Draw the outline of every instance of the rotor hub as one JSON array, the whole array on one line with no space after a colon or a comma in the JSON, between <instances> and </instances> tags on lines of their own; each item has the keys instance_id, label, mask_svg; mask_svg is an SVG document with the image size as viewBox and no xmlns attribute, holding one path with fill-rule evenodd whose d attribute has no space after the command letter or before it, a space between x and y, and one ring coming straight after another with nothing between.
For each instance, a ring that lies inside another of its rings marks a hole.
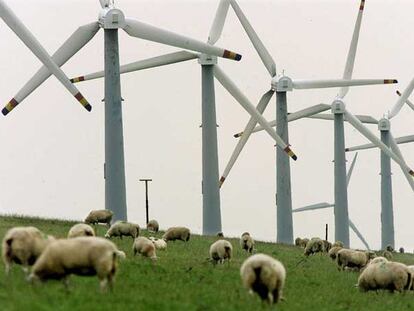
<instances>
[{"instance_id":1,"label":"rotor hub","mask_svg":"<svg viewBox=\"0 0 414 311\"><path fill-rule=\"evenodd\" d=\"M378 129L381 131L389 131L390 129L391 124L389 120L387 118L383 118L379 120L378 125Z\"/></svg>"},{"instance_id":2,"label":"rotor hub","mask_svg":"<svg viewBox=\"0 0 414 311\"><path fill-rule=\"evenodd\" d=\"M204 54L200 54L199 58L198 59L198 63L201 65L216 65L217 63L217 57L215 56Z\"/></svg>"},{"instance_id":3,"label":"rotor hub","mask_svg":"<svg viewBox=\"0 0 414 311\"><path fill-rule=\"evenodd\" d=\"M113 29L124 28L126 24L125 21L125 17L122 11L118 9L111 7L104 7L106 8L102 9L99 15L99 24L101 28L108 29Z\"/></svg>"},{"instance_id":4,"label":"rotor hub","mask_svg":"<svg viewBox=\"0 0 414 311\"><path fill-rule=\"evenodd\" d=\"M334 114L343 114L345 111L345 104L342 100L338 99L334 100L331 106L331 112Z\"/></svg>"},{"instance_id":5,"label":"rotor hub","mask_svg":"<svg viewBox=\"0 0 414 311\"><path fill-rule=\"evenodd\" d=\"M286 76L283 76L279 77L275 77L272 79L271 86L272 90L278 92L285 92L292 91L293 89L293 84L292 79Z\"/></svg>"}]
</instances>

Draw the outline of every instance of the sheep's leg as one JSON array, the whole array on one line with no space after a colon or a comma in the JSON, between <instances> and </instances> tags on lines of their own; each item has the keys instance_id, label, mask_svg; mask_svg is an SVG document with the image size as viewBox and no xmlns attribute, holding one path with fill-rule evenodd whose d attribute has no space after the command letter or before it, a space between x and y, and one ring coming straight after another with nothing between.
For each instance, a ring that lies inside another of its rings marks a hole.
<instances>
[{"instance_id":1,"label":"sheep's leg","mask_svg":"<svg viewBox=\"0 0 414 311\"><path fill-rule=\"evenodd\" d=\"M28 264L27 266L26 264L22 266L22 269L27 277L28 273L29 275L29 269Z\"/></svg>"},{"instance_id":2,"label":"sheep's leg","mask_svg":"<svg viewBox=\"0 0 414 311\"><path fill-rule=\"evenodd\" d=\"M272 293L268 292L268 295L267 300L270 305L271 305L275 302L274 301Z\"/></svg>"},{"instance_id":3,"label":"sheep's leg","mask_svg":"<svg viewBox=\"0 0 414 311\"><path fill-rule=\"evenodd\" d=\"M273 300L275 303L279 302L280 298L280 294L278 289L274 289L276 290L273 290L272 294L273 296Z\"/></svg>"},{"instance_id":4,"label":"sheep's leg","mask_svg":"<svg viewBox=\"0 0 414 311\"><path fill-rule=\"evenodd\" d=\"M5 267L5 275L8 276L10 272L12 263L8 261L4 261Z\"/></svg>"},{"instance_id":5,"label":"sheep's leg","mask_svg":"<svg viewBox=\"0 0 414 311\"><path fill-rule=\"evenodd\" d=\"M107 287L108 281L108 279L106 278L100 278L100 288L101 292L105 292Z\"/></svg>"}]
</instances>

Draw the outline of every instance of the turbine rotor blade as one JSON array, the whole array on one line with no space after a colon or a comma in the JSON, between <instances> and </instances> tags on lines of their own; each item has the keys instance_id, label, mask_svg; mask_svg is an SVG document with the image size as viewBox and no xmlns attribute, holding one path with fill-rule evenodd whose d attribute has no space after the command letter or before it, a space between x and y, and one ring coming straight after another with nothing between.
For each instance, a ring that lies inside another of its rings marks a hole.
<instances>
[{"instance_id":1,"label":"turbine rotor blade","mask_svg":"<svg viewBox=\"0 0 414 311\"><path fill-rule=\"evenodd\" d=\"M350 219L349 220L349 225L350 227L361 241L365 246L368 249L366 250L370 250L370 248L367 242L361 233Z\"/></svg>"},{"instance_id":2,"label":"turbine rotor blade","mask_svg":"<svg viewBox=\"0 0 414 311\"><path fill-rule=\"evenodd\" d=\"M294 161L297 157L287 144L283 141L273 128L269 126L267 121L255 108L250 102L247 98L240 90L222 70L216 64L214 67L214 74L217 79L223 86L237 101L260 125L262 125L272 138L276 141L277 145L285 151Z\"/></svg>"},{"instance_id":3,"label":"turbine rotor blade","mask_svg":"<svg viewBox=\"0 0 414 311\"><path fill-rule=\"evenodd\" d=\"M229 174L233 166L237 160L240 154L248 140L252 131L257 123L257 122L252 116L246 125L243 136L239 140L233 152L229 161L226 166L219 183L221 187L225 180ZM257 106L256 105L256 110L262 115L267 106L275 91L270 90L263 95L260 100Z\"/></svg>"},{"instance_id":4,"label":"turbine rotor blade","mask_svg":"<svg viewBox=\"0 0 414 311\"><path fill-rule=\"evenodd\" d=\"M378 120L370 116L364 115L355 115L356 118L363 123L372 124L378 124ZM306 117L308 118L325 120L334 120L334 116L331 114L316 114L314 115ZM345 116L344 121L348 121L346 117Z\"/></svg>"},{"instance_id":5,"label":"turbine rotor blade","mask_svg":"<svg viewBox=\"0 0 414 311\"><path fill-rule=\"evenodd\" d=\"M209 55L212 55L239 61L241 59L241 55L197 40L165 30L131 19L125 19L126 25L123 30L131 36L172 46L195 51Z\"/></svg>"},{"instance_id":6,"label":"turbine rotor blade","mask_svg":"<svg viewBox=\"0 0 414 311\"><path fill-rule=\"evenodd\" d=\"M358 154L357 152L354 156L354 157L348 172L347 175L347 185L348 187L352 174L356 161Z\"/></svg>"},{"instance_id":7,"label":"turbine rotor blade","mask_svg":"<svg viewBox=\"0 0 414 311\"><path fill-rule=\"evenodd\" d=\"M127 64L120 66L120 74L143 70L172 64L185 61L191 60L199 57L199 55L195 53L184 51L180 51L151 58ZM100 71L93 73L89 74L70 79L71 82L74 83L96 79L104 77L105 73L104 71Z\"/></svg>"},{"instance_id":8,"label":"turbine rotor blade","mask_svg":"<svg viewBox=\"0 0 414 311\"><path fill-rule=\"evenodd\" d=\"M330 109L331 107L330 105L322 104L317 104L319 105L312 106L298 111L293 113L288 114L287 118L288 122L294 121L303 118L308 117L314 114L322 112ZM252 131L252 133L260 131L264 130L262 129L264 128L260 126L256 126ZM276 127L276 120L272 121L271 120L268 124L272 127ZM241 132L234 135L235 138L242 136L244 132Z\"/></svg>"},{"instance_id":9,"label":"turbine rotor blade","mask_svg":"<svg viewBox=\"0 0 414 311\"><path fill-rule=\"evenodd\" d=\"M314 204L311 205L295 209L292 210L292 213L307 211L321 209L327 208L334 207L334 204L329 203L326 202Z\"/></svg>"},{"instance_id":10,"label":"turbine rotor blade","mask_svg":"<svg viewBox=\"0 0 414 311\"><path fill-rule=\"evenodd\" d=\"M330 80L298 80L292 81L292 87L295 89L306 89L327 88L338 87L355 86L374 85L387 84L391 84L398 83L398 81L394 79L354 79L350 80L346 79L339 79L335 80L334 79Z\"/></svg>"},{"instance_id":11,"label":"turbine rotor blade","mask_svg":"<svg viewBox=\"0 0 414 311\"><path fill-rule=\"evenodd\" d=\"M365 0L361 0L358 14L354 29L353 35L348 53L346 64L343 76L343 79L351 79L354 67L355 59L358 43L359 36L362 20L363 12L364 10ZM339 92L339 97L344 98L349 90L349 87L342 87Z\"/></svg>"},{"instance_id":12,"label":"turbine rotor blade","mask_svg":"<svg viewBox=\"0 0 414 311\"><path fill-rule=\"evenodd\" d=\"M208 41L209 44L213 45L217 42L220 37L222 33L228 10L230 5L229 0L220 0L220 2L209 34Z\"/></svg>"},{"instance_id":13,"label":"turbine rotor blade","mask_svg":"<svg viewBox=\"0 0 414 311\"><path fill-rule=\"evenodd\" d=\"M43 47L23 23L18 18L2 0L0 0L0 16L9 27L35 55L64 86L81 104L86 110L91 111L91 106L78 90L69 80L61 69L53 61L47 52ZM8 104L7 108L13 109L18 102L14 101ZM3 115L5 112L3 108Z\"/></svg>"},{"instance_id":14,"label":"turbine rotor blade","mask_svg":"<svg viewBox=\"0 0 414 311\"><path fill-rule=\"evenodd\" d=\"M251 25L239 6L234 0L230 0L230 3L238 18L241 23L258 54L268 71L271 76L272 77L276 76L276 65L273 59Z\"/></svg>"},{"instance_id":15,"label":"turbine rotor blade","mask_svg":"<svg viewBox=\"0 0 414 311\"><path fill-rule=\"evenodd\" d=\"M410 96L414 89L414 78L413 78L400 97L397 102L393 107L390 113L389 112L389 117L390 119L394 117L398 114L402 107L409 97Z\"/></svg>"},{"instance_id":16,"label":"turbine rotor blade","mask_svg":"<svg viewBox=\"0 0 414 311\"><path fill-rule=\"evenodd\" d=\"M398 143L391 133L389 131L390 143L391 148L396 155L401 158L402 162L404 163L405 167L408 167L405 161L399 148ZM401 168L405 177L407 180L412 190L414 191L414 181L410 174L408 173L406 169L403 169L402 165Z\"/></svg>"},{"instance_id":17,"label":"turbine rotor blade","mask_svg":"<svg viewBox=\"0 0 414 311\"><path fill-rule=\"evenodd\" d=\"M60 67L64 64L84 46L95 36L99 29L99 24L95 22L80 27L75 31L51 57L54 62ZM43 66L36 73L23 87L6 106L2 110L3 115L7 115L12 110L36 89L46 80L50 77L51 73L47 67Z\"/></svg>"},{"instance_id":18,"label":"turbine rotor blade","mask_svg":"<svg viewBox=\"0 0 414 311\"><path fill-rule=\"evenodd\" d=\"M349 123L364 136L378 147L398 164L411 175L414 176L414 172L405 164L403 160L399 157L378 138L355 117L345 109L344 114L347 118Z\"/></svg>"},{"instance_id":19,"label":"turbine rotor blade","mask_svg":"<svg viewBox=\"0 0 414 311\"><path fill-rule=\"evenodd\" d=\"M347 148L345 150L346 152L353 151L369 149L377 148L377 146L371 143L372 144L365 144ZM407 136L399 137L395 139L395 143L398 144L402 144L409 143L414 141L414 135L409 135ZM392 149L397 156L399 155L393 149L393 148Z\"/></svg>"},{"instance_id":20,"label":"turbine rotor blade","mask_svg":"<svg viewBox=\"0 0 414 311\"><path fill-rule=\"evenodd\" d=\"M411 101L407 99L406 102L407 105L413 110L414 110L414 105ZM397 95L401 96L401 94L398 90L396 91Z\"/></svg>"}]
</instances>

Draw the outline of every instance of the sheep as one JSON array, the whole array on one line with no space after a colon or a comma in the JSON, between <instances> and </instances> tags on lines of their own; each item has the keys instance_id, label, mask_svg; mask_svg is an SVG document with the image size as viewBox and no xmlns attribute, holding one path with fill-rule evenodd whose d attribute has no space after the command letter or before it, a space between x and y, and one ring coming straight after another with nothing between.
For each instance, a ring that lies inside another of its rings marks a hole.
<instances>
[{"instance_id":1,"label":"sheep","mask_svg":"<svg viewBox=\"0 0 414 311\"><path fill-rule=\"evenodd\" d=\"M335 241L337 242L333 243L332 247L339 247L343 248L344 246L343 242L339 241Z\"/></svg>"},{"instance_id":2,"label":"sheep","mask_svg":"<svg viewBox=\"0 0 414 311\"><path fill-rule=\"evenodd\" d=\"M332 243L326 240L322 240L323 246L323 252L324 252L328 253L329 251L332 247Z\"/></svg>"},{"instance_id":3,"label":"sheep","mask_svg":"<svg viewBox=\"0 0 414 311\"><path fill-rule=\"evenodd\" d=\"M392 292L395 290L401 292L405 289L409 289L412 287L413 277L413 273L410 268L405 265L401 263L395 262L386 262L378 262L374 264L369 264L366 268L360 275L358 279L358 286L361 291L365 291L383 289L387 289Z\"/></svg>"},{"instance_id":4,"label":"sheep","mask_svg":"<svg viewBox=\"0 0 414 311\"><path fill-rule=\"evenodd\" d=\"M167 244L165 240L156 238L154 237L149 237L149 238L152 242L154 244L155 248L161 250L165 250L167 248Z\"/></svg>"},{"instance_id":5,"label":"sheep","mask_svg":"<svg viewBox=\"0 0 414 311\"><path fill-rule=\"evenodd\" d=\"M97 237L79 237L72 239L65 239L57 240L49 244L49 245L38 259L34 265L31 273L28 279L32 282L37 280L44 281L51 279L63 280L66 286L70 275L73 274L84 276L91 276L95 275L99 278L101 291L105 290L108 284L112 289L115 274L117 269L117 258L124 258L125 254L117 249L114 243L103 238Z\"/></svg>"},{"instance_id":6,"label":"sheep","mask_svg":"<svg viewBox=\"0 0 414 311\"><path fill-rule=\"evenodd\" d=\"M5 235L2 242L2 255L5 268L5 274L8 275L12 266L13 262L22 265L26 274L28 271L28 267L33 265L38 258L49 243L55 239L51 236L46 236L37 228L30 226L28 227L15 227L8 230Z\"/></svg>"},{"instance_id":7,"label":"sheep","mask_svg":"<svg viewBox=\"0 0 414 311\"><path fill-rule=\"evenodd\" d=\"M67 238L73 238L83 236L95 236L95 234L94 229L90 226L89 225L80 223L81 224L76 224L70 228L69 232L68 233Z\"/></svg>"},{"instance_id":8,"label":"sheep","mask_svg":"<svg viewBox=\"0 0 414 311\"><path fill-rule=\"evenodd\" d=\"M158 232L159 230L159 225L157 221L153 219L154 220L150 220L147 224L147 230L151 232Z\"/></svg>"},{"instance_id":9,"label":"sheep","mask_svg":"<svg viewBox=\"0 0 414 311\"><path fill-rule=\"evenodd\" d=\"M174 241L176 240L189 241L190 237L190 231L188 228L184 227L171 227L166 231L162 237L165 241Z\"/></svg>"},{"instance_id":10,"label":"sheep","mask_svg":"<svg viewBox=\"0 0 414 311\"><path fill-rule=\"evenodd\" d=\"M232 256L232 246L230 242L229 241L220 239L215 242L211 245L209 250L210 260L211 261L215 264L220 263L224 263L225 260L230 261Z\"/></svg>"},{"instance_id":11,"label":"sheep","mask_svg":"<svg viewBox=\"0 0 414 311\"><path fill-rule=\"evenodd\" d=\"M405 251L403 247L400 247L399 250L400 253L405 253Z\"/></svg>"},{"instance_id":12,"label":"sheep","mask_svg":"<svg viewBox=\"0 0 414 311\"><path fill-rule=\"evenodd\" d=\"M319 238L312 238L307 244L304 251L304 255L307 256L320 252L323 252L324 248L324 246L323 241Z\"/></svg>"},{"instance_id":13,"label":"sheep","mask_svg":"<svg viewBox=\"0 0 414 311\"><path fill-rule=\"evenodd\" d=\"M94 224L103 223L107 224L108 228L110 226L113 214L113 212L109 210L92 210L88 215L85 220L84 222L87 224Z\"/></svg>"},{"instance_id":14,"label":"sheep","mask_svg":"<svg viewBox=\"0 0 414 311\"><path fill-rule=\"evenodd\" d=\"M145 257L146 257L150 258L154 263L157 259L156 252L156 248L151 240L145 237L138 237L134 240L133 247L134 256L138 253Z\"/></svg>"},{"instance_id":15,"label":"sheep","mask_svg":"<svg viewBox=\"0 0 414 311\"><path fill-rule=\"evenodd\" d=\"M344 248L340 246L333 246L329 251L328 253L329 257L333 260L335 260L337 256L338 251Z\"/></svg>"},{"instance_id":16,"label":"sheep","mask_svg":"<svg viewBox=\"0 0 414 311\"><path fill-rule=\"evenodd\" d=\"M308 241L309 243L309 239L306 238L302 239L299 237L295 239L295 245L300 247L305 248L307 243Z\"/></svg>"},{"instance_id":17,"label":"sheep","mask_svg":"<svg viewBox=\"0 0 414 311\"><path fill-rule=\"evenodd\" d=\"M374 264L383 262L387 262L390 261L386 258L381 256L377 256L379 257L376 257L372 259L367 263L370 264Z\"/></svg>"},{"instance_id":18,"label":"sheep","mask_svg":"<svg viewBox=\"0 0 414 311\"><path fill-rule=\"evenodd\" d=\"M394 252L394 249L392 245L387 245L385 250L390 252Z\"/></svg>"},{"instance_id":19,"label":"sheep","mask_svg":"<svg viewBox=\"0 0 414 311\"><path fill-rule=\"evenodd\" d=\"M220 239L220 238L224 238L224 236L223 232L219 231L221 232L219 232L215 235Z\"/></svg>"},{"instance_id":20,"label":"sheep","mask_svg":"<svg viewBox=\"0 0 414 311\"><path fill-rule=\"evenodd\" d=\"M381 255L389 260L391 260L393 257L392 253L390 251L386 250L385 249L382 253L383 254Z\"/></svg>"},{"instance_id":21,"label":"sheep","mask_svg":"<svg viewBox=\"0 0 414 311\"><path fill-rule=\"evenodd\" d=\"M366 266L369 260L375 257L375 253L371 252L367 252L348 249L342 249L338 251L337 256L337 264L339 269L344 270L346 269L344 268L360 270L362 267Z\"/></svg>"},{"instance_id":22,"label":"sheep","mask_svg":"<svg viewBox=\"0 0 414 311\"><path fill-rule=\"evenodd\" d=\"M134 239L139 236L140 232L140 228L138 224L129 223L124 221L118 221L110 227L105 235L105 238L110 238L119 236L122 239L123 236L131 236L133 240Z\"/></svg>"},{"instance_id":23,"label":"sheep","mask_svg":"<svg viewBox=\"0 0 414 311\"><path fill-rule=\"evenodd\" d=\"M253 239L248 232L244 232L241 237L240 240L240 245L242 249L248 251L246 252L252 253L252 252L254 248L254 244L255 244Z\"/></svg>"},{"instance_id":24,"label":"sheep","mask_svg":"<svg viewBox=\"0 0 414 311\"><path fill-rule=\"evenodd\" d=\"M246 259L242 265L240 271L243 285L252 293L255 292L259 295L262 300L266 300L270 304L279 302L282 298L282 293L284 286L286 275L286 271L282 263L268 255L262 254L255 254Z\"/></svg>"}]
</instances>

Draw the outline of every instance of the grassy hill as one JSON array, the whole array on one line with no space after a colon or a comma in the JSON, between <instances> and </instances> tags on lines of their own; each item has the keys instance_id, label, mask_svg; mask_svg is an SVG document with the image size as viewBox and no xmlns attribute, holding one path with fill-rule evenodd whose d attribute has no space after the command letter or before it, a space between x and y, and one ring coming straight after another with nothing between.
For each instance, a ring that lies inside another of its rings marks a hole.
<instances>
[{"instance_id":1,"label":"grassy hill","mask_svg":"<svg viewBox=\"0 0 414 311\"><path fill-rule=\"evenodd\" d=\"M257 242L256 247L259 252L266 253L280 260L286 266L287 278L284 294L286 300L273 307L261 302L258 296L251 296L241 285L239 269L247 254L241 251L237 239L229 239L234 246L234 258L231 263L214 267L206 261L209 247L216 238L193 235L189 243L178 242L169 242L167 250L157 254L160 258L155 266L143 258L132 256L132 239L128 238L112 240L127 254L127 259L120 263L115 285L113 292L101 294L97 277L84 277L72 276L68 293L62 283L54 281L33 286L25 281L23 271L17 266L13 267L10 277L6 278L4 274L4 264L0 263L0 310L163 310L305 310L309 311L316 310L414 310L414 293L405 294L382 292L360 293L355 286L359 273L338 271L334 263L326 256L317 255L299 263L303 257L303 250L297 247L268 243ZM15 217L0 217L0 238L12 226L34 225L46 233L64 238L74 222ZM394 260L414 265L414 254L395 254ZM105 231L105 227L99 227L98 233L101 237ZM148 236L147 232L143 230L143 235Z\"/></svg>"}]
</instances>

